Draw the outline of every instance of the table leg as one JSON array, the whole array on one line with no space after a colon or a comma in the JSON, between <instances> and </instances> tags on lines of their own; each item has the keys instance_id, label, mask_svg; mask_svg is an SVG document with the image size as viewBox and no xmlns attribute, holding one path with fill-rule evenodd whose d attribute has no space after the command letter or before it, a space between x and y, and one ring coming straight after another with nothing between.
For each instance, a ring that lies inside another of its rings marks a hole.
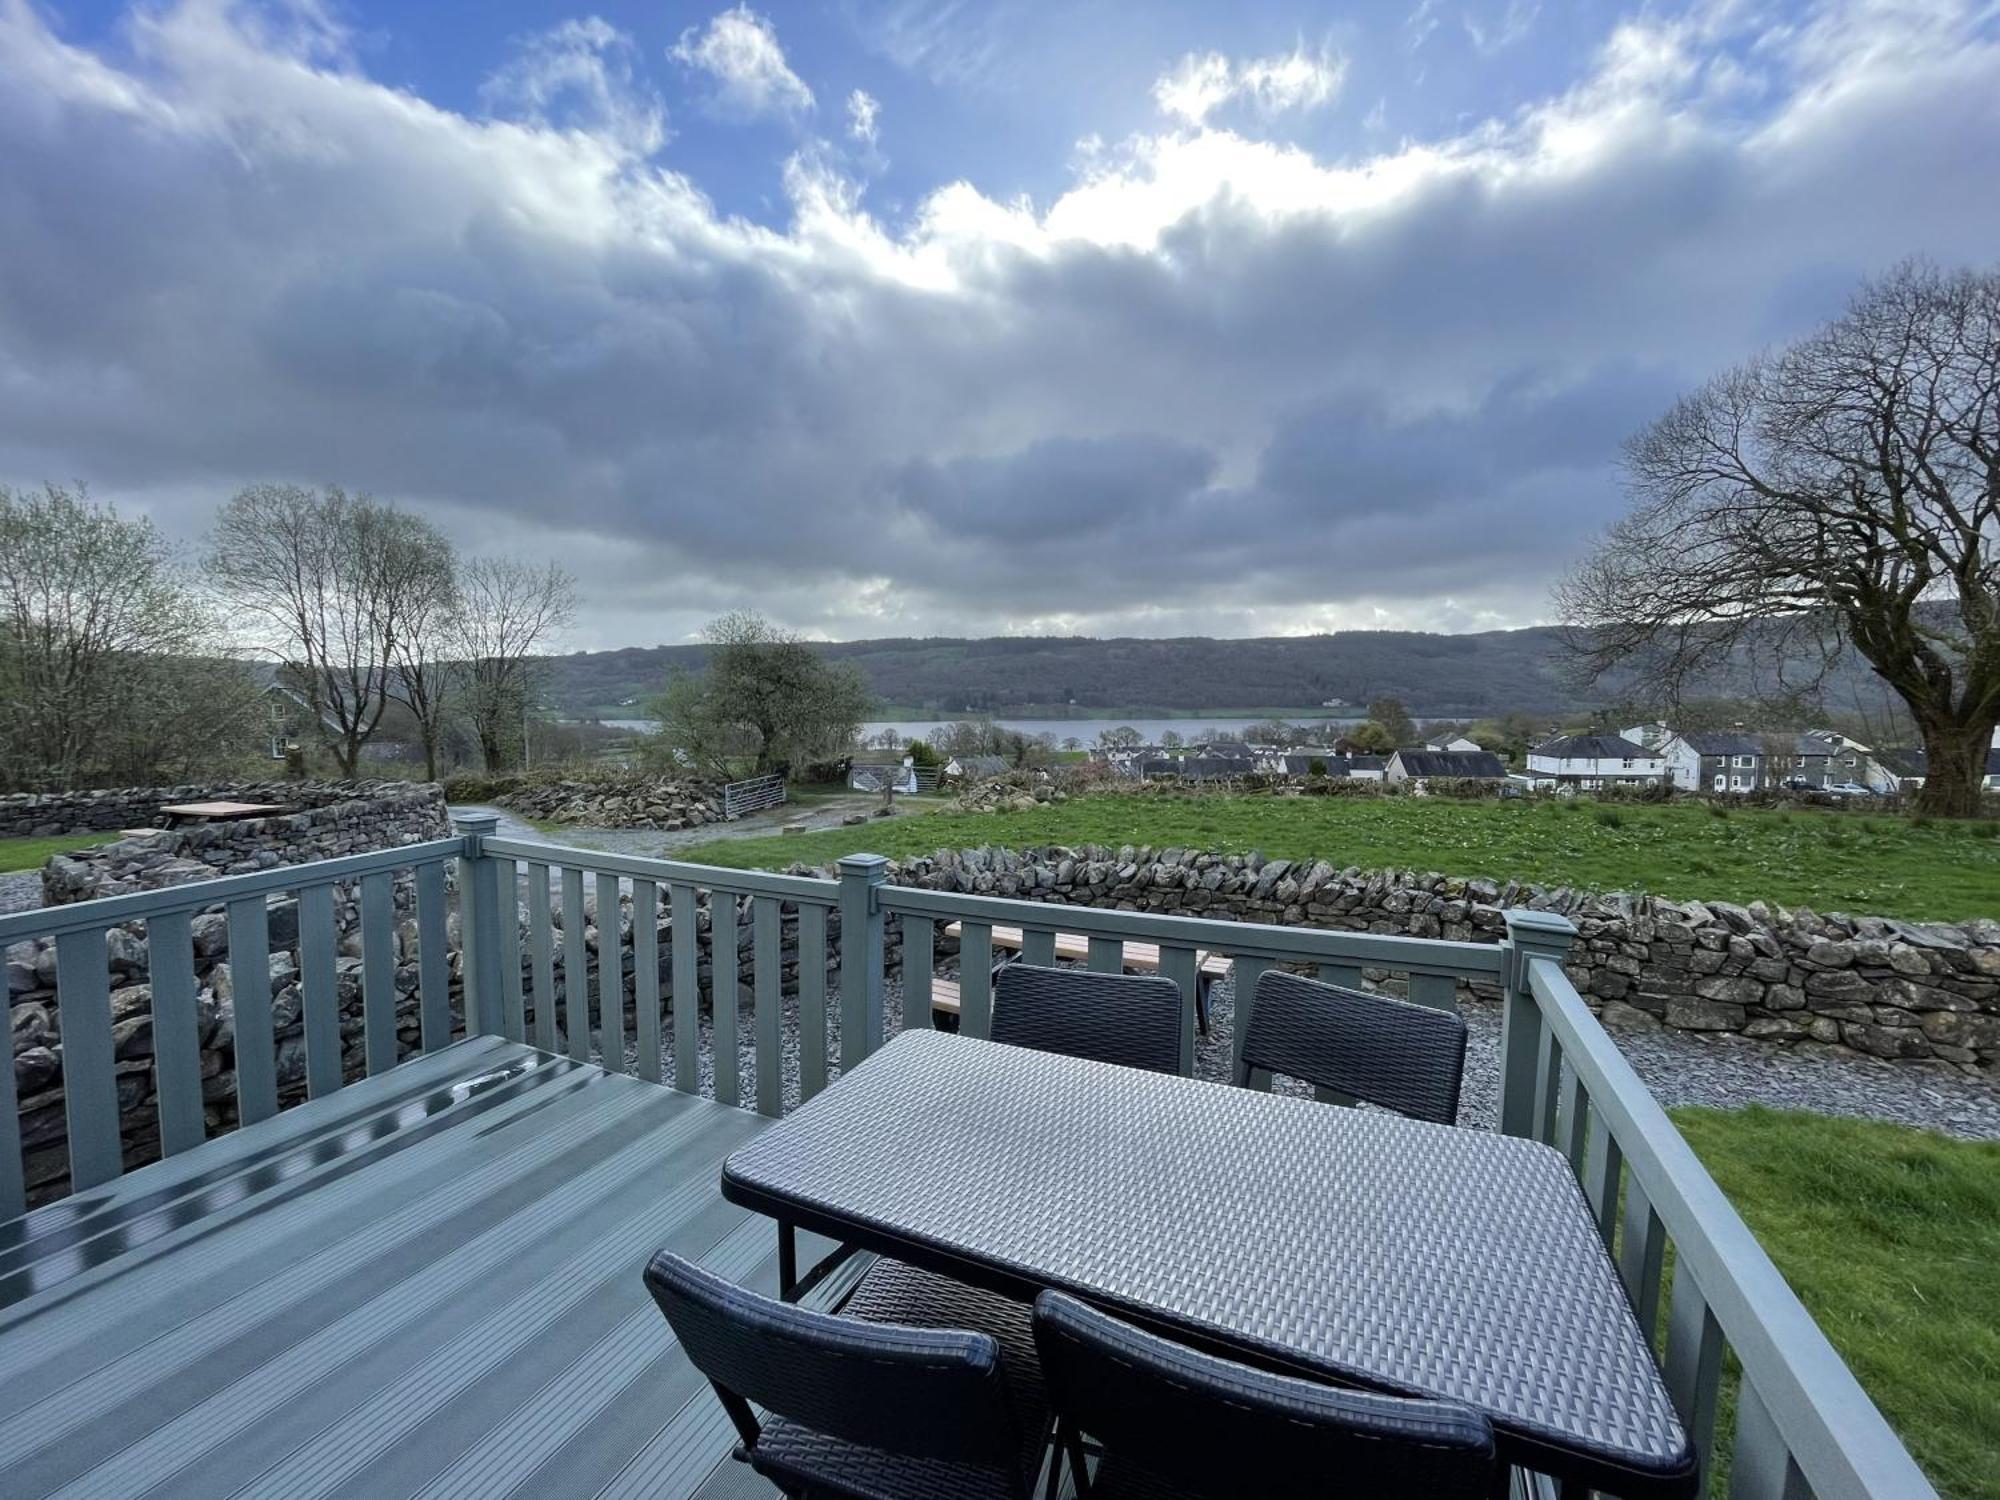
<instances>
[{"instance_id":1,"label":"table leg","mask_svg":"<svg viewBox=\"0 0 2000 1500\"><path fill-rule=\"evenodd\" d=\"M789 1221L779 1220L778 1224L779 1290L780 1299L789 1302L797 1300L797 1253L795 1228Z\"/></svg>"}]
</instances>

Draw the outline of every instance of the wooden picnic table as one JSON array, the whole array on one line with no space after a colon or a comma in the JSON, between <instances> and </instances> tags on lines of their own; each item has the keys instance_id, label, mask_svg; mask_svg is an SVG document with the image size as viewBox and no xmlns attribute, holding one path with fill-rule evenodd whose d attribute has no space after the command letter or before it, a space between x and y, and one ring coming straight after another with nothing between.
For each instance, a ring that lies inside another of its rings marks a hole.
<instances>
[{"instance_id":1,"label":"wooden picnic table","mask_svg":"<svg viewBox=\"0 0 2000 1500\"><path fill-rule=\"evenodd\" d=\"M254 803L225 800L211 800L191 803L163 805L159 810L177 824L184 822L209 822L242 820L281 813L286 810L282 805Z\"/></svg>"}]
</instances>

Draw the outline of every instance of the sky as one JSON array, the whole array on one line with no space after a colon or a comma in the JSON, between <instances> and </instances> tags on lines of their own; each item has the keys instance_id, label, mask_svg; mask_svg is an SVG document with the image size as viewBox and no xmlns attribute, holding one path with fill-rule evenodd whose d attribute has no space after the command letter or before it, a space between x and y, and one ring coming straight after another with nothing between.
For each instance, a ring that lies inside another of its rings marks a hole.
<instances>
[{"instance_id":1,"label":"sky","mask_svg":"<svg viewBox=\"0 0 2000 1500\"><path fill-rule=\"evenodd\" d=\"M574 648L680 642L735 607L815 637L1020 633L1264 635L1359 627L1464 631L1546 621L1549 585L1621 510L1620 444L1705 378L1836 315L1861 281L1909 256L1988 266L2000 255L2000 10L1988 0L1703 1L1626 6L1570 0L1342 6L1127 0L854 0L741 6L493 0L0 4L0 485L79 482L198 553L214 508L245 483L340 484L428 515L465 550L562 562L580 581Z\"/></svg>"}]
</instances>

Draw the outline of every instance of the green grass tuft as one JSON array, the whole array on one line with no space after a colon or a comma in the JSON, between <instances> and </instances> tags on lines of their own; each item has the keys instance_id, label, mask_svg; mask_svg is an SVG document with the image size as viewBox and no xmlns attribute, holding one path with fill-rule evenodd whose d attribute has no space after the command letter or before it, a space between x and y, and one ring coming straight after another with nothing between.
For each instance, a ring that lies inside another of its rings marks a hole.
<instances>
[{"instance_id":1,"label":"green grass tuft","mask_svg":"<svg viewBox=\"0 0 2000 1500\"><path fill-rule=\"evenodd\" d=\"M95 846L115 840L116 833L100 832L80 835L68 835L44 838L26 838L0 839L0 873L10 873L41 868L52 855Z\"/></svg>"}]
</instances>

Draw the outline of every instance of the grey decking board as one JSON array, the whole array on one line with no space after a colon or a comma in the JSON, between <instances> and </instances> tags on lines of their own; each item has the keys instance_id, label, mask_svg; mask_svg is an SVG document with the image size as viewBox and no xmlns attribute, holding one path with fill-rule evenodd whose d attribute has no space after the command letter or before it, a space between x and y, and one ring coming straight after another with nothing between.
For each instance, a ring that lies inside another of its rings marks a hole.
<instances>
[{"instance_id":1,"label":"grey decking board","mask_svg":"<svg viewBox=\"0 0 2000 1500\"><path fill-rule=\"evenodd\" d=\"M476 1456L513 1422L555 1423L520 1445L525 1472L507 1484L523 1496L565 1475L564 1493L588 1494L610 1482L668 1428L702 1447L669 1453L673 1493L689 1494L728 1453L731 1435L702 1416L712 1401L656 1318L638 1277L654 1229L638 1227L679 1190L682 1201L654 1227L688 1253L772 1276L769 1228L718 1198L720 1158L762 1125L750 1114L584 1067L587 1084L533 1090L504 1110L452 1107L449 1127L430 1137L387 1102L484 1072L530 1049L479 1043L424 1057L178 1158L108 1186L113 1199L137 1203L295 1149L299 1138L353 1133L375 1155L345 1174L315 1168L281 1183L287 1206L272 1215L237 1206L22 1301L0 1324L0 1385L26 1370L15 1355L32 1347L40 1376L81 1396L121 1359L160 1367L159 1380L128 1374L111 1412L95 1412L6 1471L8 1497L44 1494L70 1480L75 1494L296 1494L312 1467L286 1468L316 1442L328 1453L351 1441L372 1452L318 1491L363 1495L493 1493L491 1469L470 1489L454 1476L482 1473ZM533 1317L553 1284L575 1287L574 1304L485 1373L452 1363L451 1340L475 1343L483 1320ZM353 1425L398 1382L437 1382L444 1396L386 1442ZM219 1346L177 1360L174 1346L237 1307L239 1320ZM566 1135L567 1171L528 1160L538 1131ZM469 1180L484 1186L432 1223L423 1206ZM324 1271L348 1244L362 1247L341 1274ZM77 1350L64 1328L89 1328L97 1345ZM99 1226L114 1224L118 1200L92 1206ZM67 1352L82 1355L82 1379L56 1363ZM683 1411L660 1412L692 1383ZM399 1136L423 1159L411 1173ZM274 1300L283 1282L298 1281L296 1295ZM563 1198L582 1173L586 1191Z\"/></svg>"}]
</instances>

